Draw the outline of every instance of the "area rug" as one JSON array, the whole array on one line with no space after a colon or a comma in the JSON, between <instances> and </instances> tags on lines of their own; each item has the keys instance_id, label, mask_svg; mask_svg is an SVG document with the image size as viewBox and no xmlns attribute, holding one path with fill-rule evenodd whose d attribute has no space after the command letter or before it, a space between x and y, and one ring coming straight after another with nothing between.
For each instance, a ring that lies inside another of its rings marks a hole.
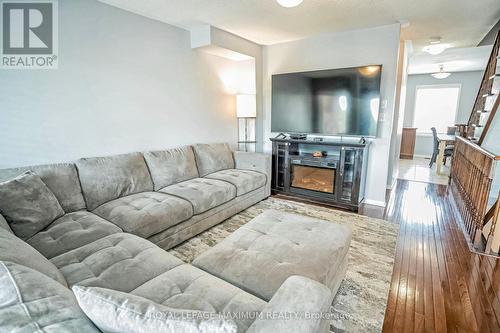
<instances>
[{"instance_id":1,"label":"area rug","mask_svg":"<svg viewBox=\"0 0 500 333\"><path fill-rule=\"evenodd\" d=\"M399 229L397 225L386 221L319 206L294 202L275 198L268 198L172 249L169 252L189 264L199 255L215 245L243 225L267 209L275 209L309 216L352 226L353 234L349 253L347 273L332 304L331 311L332 317L330 331L335 333L346 332L380 332L382 328L394 261L396 243Z\"/></svg>"}]
</instances>

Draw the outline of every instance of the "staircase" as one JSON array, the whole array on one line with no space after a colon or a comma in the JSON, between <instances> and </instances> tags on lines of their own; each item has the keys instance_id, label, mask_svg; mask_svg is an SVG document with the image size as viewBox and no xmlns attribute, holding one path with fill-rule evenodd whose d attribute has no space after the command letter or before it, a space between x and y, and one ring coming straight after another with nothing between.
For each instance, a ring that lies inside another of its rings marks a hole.
<instances>
[{"instance_id":1,"label":"staircase","mask_svg":"<svg viewBox=\"0 0 500 333\"><path fill-rule=\"evenodd\" d=\"M500 232L496 230L496 227L500 228L497 224L499 218L500 212L500 192L496 201L490 208L483 219L483 233L482 237L484 246L484 252L488 254L494 254L498 255L500 251Z\"/></svg>"},{"instance_id":2,"label":"staircase","mask_svg":"<svg viewBox=\"0 0 500 333\"><path fill-rule=\"evenodd\" d=\"M467 138L471 141L481 145L491 125L491 123L499 107L500 99L498 98L500 91L500 60L499 62L500 31L497 35L481 84L478 94L475 101L474 106L467 125Z\"/></svg>"}]
</instances>

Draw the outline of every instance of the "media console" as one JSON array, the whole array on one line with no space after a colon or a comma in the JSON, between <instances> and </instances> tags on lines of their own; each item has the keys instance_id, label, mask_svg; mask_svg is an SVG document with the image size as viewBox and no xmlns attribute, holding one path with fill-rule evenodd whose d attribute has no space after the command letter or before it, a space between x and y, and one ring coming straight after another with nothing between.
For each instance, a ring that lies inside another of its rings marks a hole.
<instances>
[{"instance_id":1,"label":"media console","mask_svg":"<svg viewBox=\"0 0 500 333\"><path fill-rule=\"evenodd\" d=\"M282 194L312 200L331 205L357 211L364 198L364 194L368 153L370 142L361 143L346 141L329 141L299 140L287 138L271 138L273 145L273 152L272 189L273 194ZM319 151L323 153L317 158L312 154Z\"/></svg>"}]
</instances>

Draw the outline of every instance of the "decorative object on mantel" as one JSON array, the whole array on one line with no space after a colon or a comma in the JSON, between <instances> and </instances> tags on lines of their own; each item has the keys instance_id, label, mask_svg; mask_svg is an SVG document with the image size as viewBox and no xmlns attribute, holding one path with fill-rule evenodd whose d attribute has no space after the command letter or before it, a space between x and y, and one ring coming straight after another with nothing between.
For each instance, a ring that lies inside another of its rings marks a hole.
<instances>
[{"instance_id":1,"label":"decorative object on mantel","mask_svg":"<svg viewBox=\"0 0 500 333\"><path fill-rule=\"evenodd\" d=\"M248 151L255 152L256 148L255 122L256 118L256 96L252 94L240 94L236 96L237 100L236 108L238 121L238 150L247 152Z\"/></svg>"},{"instance_id":2,"label":"decorative object on mantel","mask_svg":"<svg viewBox=\"0 0 500 333\"><path fill-rule=\"evenodd\" d=\"M323 157L323 153L325 152L319 151L314 151L313 153L313 157Z\"/></svg>"}]
</instances>

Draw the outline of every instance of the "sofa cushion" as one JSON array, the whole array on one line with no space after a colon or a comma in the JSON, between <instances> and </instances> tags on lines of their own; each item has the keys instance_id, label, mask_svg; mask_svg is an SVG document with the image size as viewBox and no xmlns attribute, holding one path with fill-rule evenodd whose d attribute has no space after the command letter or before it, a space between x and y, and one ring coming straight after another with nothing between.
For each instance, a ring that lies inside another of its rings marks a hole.
<instances>
[{"instance_id":1,"label":"sofa cushion","mask_svg":"<svg viewBox=\"0 0 500 333\"><path fill-rule=\"evenodd\" d=\"M332 292L325 286L308 278L301 276L291 276L281 285L275 294L260 314L258 319L251 325L246 333L279 332L331 332L330 327L330 320L332 313L330 310L332 304L333 298ZM335 329L335 332L345 332L354 330L339 330ZM287 316L282 314L293 314L293 316ZM375 330L369 329L367 330L372 332Z\"/></svg>"},{"instance_id":2,"label":"sofa cushion","mask_svg":"<svg viewBox=\"0 0 500 333\"><path fill-rule=\"evenodd\" d=\"M51 259L54 264L59 268L70 286L76 285L102 287L127 292L134 289L155 277L183 263L183 262L152 243L135 235L124 233L117 233L103 238L94 242Z\"/></svg>"},{"instance_id":3,"label":"sofa cushion","mask_svg":"<svg viewBox=\"0 0 500 333\"><path fill-rule=\"evenodd\" d=\"M198 170L201 178L211 173L226 169L233 169L235 165L232 151L228 145L224 143L220 143L216 144L200 144L192 145L195 153Z\"/></svg>"},{"instance_id":4,"label":"sofa cushion","mask_svg":"<svg viewBox=\"0 0 500 333\"><path fill-rule=\"evenodd\" d=\"M266 304L264 301L216 277L188 264L184 264L166 272L147 282L131 292L132 294L146 298L156 303L173 308L202 311L221 314L232 314L240 312L258 314ZM249 316L247 319L243 316L239 318L234 318L238 327L238 332L245 332L248 327L252 324L254 317Z\"/></svg>"},{"instance_id":5,"label":"sofa cushion","mask_svg":"<svg viewBox=\"0 0 500 333\"><path fill-rule=\"evenodd\" d=\"M145 298L109 289L92 287L73 286L73 290L80 306L93 322L104 332L120 332L135 333L152 332L175 333L185 332L194 333L237 333L237 328L233 320L226 320L221 316L197 311L179 310L155 303Z\"/></svg>"},{"instance_id":6,"label":"sofa cushion","mask_svg":"<svg viewBox=\"0 0 500 333\"><path fill-rule=\"evenodd\" d=\"M161 151L144 152L144 157L147 163L154 184L154 188L156 191L164 187L190 179L199 177L194 154L191 146L185 146L183 147Z\"/></svg>"},{"instance_id":7,"label":"sofa cushion","mask_svg":"<svg viewBox=\"0 0 500 333\"><path fill-rule=\"evenodd\" d=\"M0 182L2 182L14 178L19 175L30 170L37 174L47 186L55 195L65 212L70 212L85 209L86 205L82 193L77 171L75 165L71 163L62 163L58 164L43 165L4 169L0 170Z\"/></svg>"},{"instance_id":8,"label":"sofa cushion","mask_svg":"<svg viewBox=\"0 0 500 333\"><path fill-rule=\"evenodd\" d=\"M28 170L27 172L13 179L0 183L0 213L5 217L14 233L22 239L26 239L43 229L53 221L64 214L64 212L57 199L51 191L40 178L39 176Z\"/></svg>"},{"instance_id":9,"label":"sofa cushion","mask_svg":"<svg viewBox=\"0 0 500 333\"><path fill-rule=\"evenodd\" d=\"M227 182L211 179L201 178L197 178L166 187L161 189L159 192L171 194L189 201L192 205L194 210L194 214L200 214L210 209L218 206L235 198L236 194L236 190L235 186Z\"/></svg>"},{"instance_id":10,"label":"sofa cushion","mask_svg":"<svg viewBox=\"0 0 500 333\"><path fill-rule=\"evenodd\" d=\"M27 242L47 258L52 258L61 254L77 248L109 235L116 233L121 232L121 229L115 225L88 211L79 211L64 215L52 223L44 230L31 237Z\"/></svg>"},{"instance_id":11,"label":"sofa cushion","mask_svg":"<svg viewBox=\"0 0 500 333\"><path fill-rule=\"evenodd\" d=\"M124 231L146 238L188 219L193 215L193 208L189 202L180 198L162 193L154 192L145 192L134 194L111 201L100 206L94 210L96 214L117 225Z\"/></svg>"},{"instance_id":12,"label":"sofa cushion","mask_svg":"<svg viewBox=\"0 0 500 333\"><path fill-rule=\"evenodd\" d=\"M266 176L262 173L254 171L248 170L229 169L223 170L205 176L205 178L216 179L228 182L232 184L236 187L237 191L237 196L240 196L252 191L265 185L266 183Z\"/></svg>"},{"instance_id":13,"label":"sofa cushion","mask_svg":"<svg viewBox=\"0 0 500 333\"><path fill-rule=\"evenodd\" d=\"M92 211L100 205L109 201L128 195L141 192L152 191L153 187L152 181L146 164L142 154L138 153L127 154L104 157L86 158L79 159L76 163L80 178L83 193L87 204L88 210Z\"/></svg>"},{"instance_id":14,"label":"sofa cushion","mask_svg":"<svg viewBox=\"0 0 500 333\"><path fill-rule=\"evenodd\" d=\"M12 233L12 231L9 225L8 224L8 223L2 215L0 215L0 228L4 228L3 229L8 231Z\"/></svg>"},{"instance_id":15,"label":"sofa cushion","mask_svg":"<svg viewBox=\"0 0 500 333\"><path fill-rule=\"evenodd\" d=\"M48 277L30 268L13 263L0 261L0 332L45 332L50 333L69 332L100 332L85 315L78 305L72 292Z\"/></svg>"},{"instance_id":16,"label":"sofa cushion","mask_svg":"<svg viewBox=\"0 0 500 333\"><path fill-rule=\"evenodd\" d=\"M12 262L31 268L40 272L66 286L66 282L60 271L46 258L28 244L17 237L12 233L0 228L0 260Z\"/></svg>"}]
</instances>

